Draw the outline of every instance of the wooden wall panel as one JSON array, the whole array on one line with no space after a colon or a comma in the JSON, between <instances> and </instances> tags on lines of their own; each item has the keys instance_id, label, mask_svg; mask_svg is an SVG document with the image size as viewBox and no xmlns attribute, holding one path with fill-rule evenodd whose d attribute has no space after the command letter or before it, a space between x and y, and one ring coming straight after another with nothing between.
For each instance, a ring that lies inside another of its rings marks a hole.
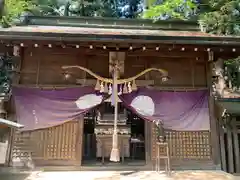
<instances>
[{"instance_id":1,"label":"wooden wall panel","mask_svg":"<svg viewBox=\"0 0 240 180\"><path fill-rule=\"evenodd\" d=\"M170 59L162 58L158 58L154 59L149 59L150 68L151 67L159 68L167 70L171 79L163 84L166 86L191 86L192 82L191 75L192 77L191 64L190 59L185 59L177 58L173 59L169 58ZM161 74L160 74L157 72L151 72L150 75L150 79L154 79L156 85L161 85Z\"/></svg>"},{"instance_id":2,"label":"wooden wall panel","mask_svg":"<svg viewBox=\"0 0 240 180\"><path fill-rule=\"evenodd\" d=\"M59 54L50 54L45 56L40 59L39 68L40 68L39 73L39 78L38 83L41 84L58 84L75 83L75 77L78 78L82 76L83 76L83 71L82 71L75 69L68 70L73 77L71 77L66 81L64 78L64 74L63 76L64 71L62 70L62 66L67 65L80 65L76 56L63 55Z\"/></svg>"},{"instance_id":3,"label":"wooden wall panel","mask_svg":"<svg viewBox=\"0 0 240 180\"><path fill-rule=\"evenodd\" d=\"M33 50L30 48L25 48L23 52L23 58L21 64L21 69L20 84L34 84L36 83L38 66L38 52L37 50Z\"/></svg>"},{"instance_id":4,"label":"wooden wall panel","mask_svg":"<svg viewBox=\"0 0 240 180\"><path fill-rule=\"evenodd\" d=\"M66 70L72 75L68 80L64 79L63 73L62 66L73 65L78 65L83 66L88 68L94 72L104 77L109 77L109 65L108 52L98 55L95 51L87 52L80 49L61 49L61 51L56 48L25 48L23 62L22 61L21 77L20 84L31 84L35 85L39 84L44 85L42 84L52 85L71 84L75 84L77 79L88 78L92 79L93 77L78 69L72 69Z\"/></svg>"},{"instance_id":5,"label":"wooden wall panel","mask_svg":"<svg viewBox=\"0 0 240 180\"><path fill-rule=\"evenodd\" d=\"M62 66L67 66L76 65L85 66L86 64L86 59L84 54L80 51L74 50L76 51L60 51L60 52L56 50L55 51L47 52L50 50L45 50L44 54L41 58L39 64L39 78L38 83L41 84L75 84L75 79L77 78L81 78L84 76L84 72L78 69L71 69L67 70L71 75L71 76L68 80L64 79L63 73Z\"/></svg>"},{"instance_id":6,"label":"wooden wall panel","mask_svg":"<svg viewBox=\"0 0 240 180\"><path fill-rule=\"evenodd\" d=\"M59 49L55 48L25 48L24 59L22 63L21 84L57 84L75 84L75 79L87 78L92 79L94 78L77 69L73 69L69 70L72 76L67 82L63 77L61 66L66 65L80 65L88 68L103 77L109 77L109 61L108 52L100 53L94 50L88 51L80 49L73 49L63 48ZM144 79L147 77L151 80L155 80L155 85L166 86L186 86L191 87L206 86L206 73L205 66L203 59L197 60L193 53L192 58L171 57L173 58L147 56L133 56L126 52L126 57L124 66L125 72L123 76L128 77L133 76L149 67L161 68L167 70L171 79L163 84L162 84L160 76L162 75L157 72L152 72L138 79Z\"/></svg>"},{"instance_id":7,"label":"wooden wall panel","mask_svg":"<svg viewBox=\"0 0 240 180\"><path fill-rule=\"evenodd\" d=\"M146 69L146 59L143 57L132 56L128 56L126 55L124 71L124 77L126 78L134 76L142 71ZM145 79L145 76L142 76L137 79Z\"/></svg>"},{"instance_id":8,"label":"wooden wall panel","mask_svg":"<svg viewBox=\"0 0 240 180\"><path fill-rule=\"evenodd\" d=\"M110 77L109 72L109 62L108 53L107 53L103 55L99 55L96 53L97 54L87 55L86 58L87 62L86 67L95 73L103 77ZM87 74L87 78L91 79L95 79L92 76Z\"/></svg>"},{"instance_id":9,"label":"wooden wall panel","mask_svg":"<svg viewBox=\"0 0 240 180\"><path fill-rule=\"evenodd\" d=\"M201 62L195 61L194 68L194 85L197 86L203 86L207 87L206 74L206 64L205 62Z\"/></svg>"}]
</instances>

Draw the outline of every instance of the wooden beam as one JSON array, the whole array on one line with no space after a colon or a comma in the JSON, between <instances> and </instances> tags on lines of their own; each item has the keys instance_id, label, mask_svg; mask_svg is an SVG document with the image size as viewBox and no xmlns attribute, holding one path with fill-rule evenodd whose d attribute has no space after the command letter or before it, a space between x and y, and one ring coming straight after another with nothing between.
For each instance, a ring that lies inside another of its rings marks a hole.
<instances>
[{"instance_id":1,"label":"wooden beam","mask_svg":"<svg viewBox=\"0 0 240 180\"><path fill-rule=\"evenodd\" d=\"M84 48L85 49L89 49L89 46L92 45L94 50L97 49L101 49L103 45L105 45L112 50L117 48L128 50L130 46L134 49L141 49L144 45L148 49L155 50L157 46L158 48L159 46L159 51L167 51L170 49L173 51L180 51L183 47L185 52L199 52L203 53L204 52L206 53L208 48L211 48L211 50L217 53L221 56L226 56L226 53L230 54L230 56L239 54L238 48L234 48L237 50L234 52L232 51L233 47L229 46L225 46L225 47L217 45L208 45L206 48L206 45L201 45L195 44L197 45L185 44L175 44L155 43L151 43L143 44L142 42L134 43L124 41L120 42L106 42L90 41L86 41L84 42L65 42L64 44L65 48L63 49L77 49L78 51ZM55 48L62 48L63 42L59 41L39 40L32 41L28 40L20 40L22 41L16 40L12 41L8 40L4 40L5 46L4 45L1 47L10 48L12 47L6 47L6 45L11 44L16 44L18 45L23 42L25 47L34 47L35 44L38 44L38 48L41 47L41 48L46 47L49 45L47 44L52 44L54 49ZM78 45L78 48L76 48L76 45Z\"/></svg>"},{"instance_id":2,"label":"wooden beam","mask_svg":"<svg viewBox=\"0 0 240 180\"><path fill-rule=\"evenodd\" d=\"M116 46L113 48L108 48L106 45L106 49L102 49L104 48L102 47L95 48L97 47L93 45L92 50L89 46L85 47L78 47L80 48L72 47L68 47L62 48L59 44L59 46L49 43L53 46L49 49L48 44L43 45L45 46L37 45L40 47L35 48L33 43L31 46L26 47L29 51L29 49L33 52L40 52L40 51L45 53L48 54L48 53L56 55L67 54L75 55L79 54L84 55L109 56L109 51L115 51L126 52L126 56L154 57L161 57L182 58L194 58L198 57L201 61L203 58L205 54L206 56L206 52L200 51L188 50L182 51L181 49L169 48L161 48L161 46L159 50L155 50L155 48L150 49L146 47L146 50L142 50L143 46L135 48L136 49L130 50L128 49L129 47L122 49L117 50L118 46Z\"/></svg>"}]
</instances>

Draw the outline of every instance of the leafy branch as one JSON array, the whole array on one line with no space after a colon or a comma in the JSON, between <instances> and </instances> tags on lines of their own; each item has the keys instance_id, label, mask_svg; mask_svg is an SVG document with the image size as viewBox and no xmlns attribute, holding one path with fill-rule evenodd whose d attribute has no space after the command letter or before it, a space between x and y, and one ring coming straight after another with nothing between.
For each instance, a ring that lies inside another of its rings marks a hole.
<instances>
[{"instance_id":1,"label":"leafy branch","mask_svg":"<svg viewBox=\"0 0 240 180\"><path fill-rule=\"evenodd\" d=\"M240 86L240 56L238 57L233 59L229 59L224 61L225 71L225 80L227 81L228 85L229 88L231 89L238 88L239 90Z\"/></svg>"},{"instance_id":2,"label":"leafy branch","mask_svg":"<svg viewBox=\"0 0 240 180\"><path fill-rule=\"evenodd\" d=\"M16 19L20 17L22 13L31 9L35 6L34 5L31 0L7 0L6 2L5 0L4 12L2 18L2 25L5 27L11 26L11 22Z\"/></svg>"},{"instance_id":3,"label":"leafy branch","mask_svg":"<svg viewBox=\"0 0 240 180\"><path fill-rule=\"evenodd\" d=\"M169 19L169 18L173 19L177 19L186 20L188 19L197 12L197 6L195 2L191 0L166 0L160 3L161 4L156 3L152 3L154 2L153 0L147 5L150 5L149 9L143 12L143 18L147 19L162 20Z\"/></svg>"},{"instance_id":4,"label":"leafy branch","mask_svg":"<svg viewBox=\"0 0 240 180\"><path fill-rule=\"evenodd\" d=\"M203 31L210 33L216 34L231 35L240 35L240 0L210 0L209 2L209 6L210 6L212 10L203 14L200 16L200 20L199 22L201 26Z\"/></svg>"}]
</instances>

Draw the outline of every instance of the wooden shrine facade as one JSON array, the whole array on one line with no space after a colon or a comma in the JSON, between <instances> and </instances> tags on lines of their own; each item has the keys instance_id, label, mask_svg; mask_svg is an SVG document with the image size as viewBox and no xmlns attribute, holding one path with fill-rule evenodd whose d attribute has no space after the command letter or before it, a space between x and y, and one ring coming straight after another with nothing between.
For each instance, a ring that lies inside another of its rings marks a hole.
<instances>
[{"instance_id":1,"label":"wooden shrine facade","mask_svg":"<svg viewBox=\"0 0 240 180\"><path fill-rule=\"evenodd\" d=\"M17 85L19 86L39 88L58 88L71 87L83 85L94 85L95 81L86 73L73 69L67 73L72 76L67 76L61 67L68 65L79 65L89 69L101 76L105 77L109 77L109 52L123 52L125 57L120 60L123 62L122 77L128 77L133 76L145 69L152 67L164 69L168 71L170 78L166 83L162 83L159 74L155 72L148 73L140 78L136 82L138 86L151 86L157 89L177 91L188 91L202 89L209 89L211 92L212 84L212 62L224 55L237 56L237 50L240 46L235 43L234 38L213 37L196 31L196 26L188 23L189 32L183 28L187 27L180 23L176 27L171 30L170 25L166 23L162 27L152 24L147 21L138 22L134 28L128 20L122 26L123 20L116 21L114 28L110 29L108 20L102 25L106 30L98 28L91 28L90 19L79 19L79 23L81 27L68 27L63 24L68 21L73 24L76 19L57 18L43 19L39 17L30 17L30 24L27 26L12 27L8 36L5 30L0 31L0 36L3 40L3 45L20 48L18 54L21 58L21 63L19 64L20 74ZM75 120L70 122L56 127L24 133L15 132L13 139L11 158L25 158L25 162L32 158L37 166L46 165L81 165L83 143L82 141L84 121ZM209 100L210 122L211 130L190 132L167 131L167 140L170 146L170 152L173 163L177 168L184 166L187 160L188 168L215 168L220 165L217 121L215 114L214 98L210 96ZM145 151L147 164L153 163L155 158L156 140L156 129L155 124L145 121ZM223 46L221 42L225 41L229 42L229 46ZM185 36L177 35L178 32L185 32ZM43 22L57 26L52 26L42 25ZM63 25L55 24L57 20L61 21ZM146 25L137 30L141 23ZM11 112L14 118L14 108L12 107ZM168 35L161 34L164 29ZM126 29L119 29L120 25ZM28 153L20 153L25 150ZM83 23L87 21L84 27Z\"/></svg>"}]
</instances>

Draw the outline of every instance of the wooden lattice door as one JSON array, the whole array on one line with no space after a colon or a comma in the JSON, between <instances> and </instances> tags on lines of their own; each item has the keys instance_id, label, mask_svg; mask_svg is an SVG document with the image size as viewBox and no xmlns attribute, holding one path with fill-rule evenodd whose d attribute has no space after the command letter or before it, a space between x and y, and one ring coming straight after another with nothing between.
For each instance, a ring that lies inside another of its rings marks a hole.
<instances>
[{"instance_id":1,"label":"wooden lattice door","mask_svg":"<svg viewBox=\"0 0 240 180\"><path fill-rule=\"evenodd\" d=\"M81 165L82 149L82 144L83 124L83 120L74 120L55 127L39 130L34 131L30 133L28 132L29 136L28 140L23 144L28 144L26 151L30 152L32 154L32 158L34 162L37 166L42 165ZM22 145L15 141L15 142L15 149ZM17 136L23 136L27 133L22 133ZM18 137L17 140L22 139Z\"/></svg>"},{"instance_id":2,"label":"wooden lattice door","mask_svg":"<svg viewBox=\"0 0 240 180\"><path fill-rule=\"evenodd\" d=\"M208 131L166 131L166 139L169 144L170 152L171 159L176 160L198 160L196 161L202 160L206 161L211 160L211 155L210 136L210 132ZM155 159L156 155L156 146L157 138L156 127L157 126L153 125L152 132L152 140L153 138L152 145L152 159Z\"/></svg>"}]
</instances>

